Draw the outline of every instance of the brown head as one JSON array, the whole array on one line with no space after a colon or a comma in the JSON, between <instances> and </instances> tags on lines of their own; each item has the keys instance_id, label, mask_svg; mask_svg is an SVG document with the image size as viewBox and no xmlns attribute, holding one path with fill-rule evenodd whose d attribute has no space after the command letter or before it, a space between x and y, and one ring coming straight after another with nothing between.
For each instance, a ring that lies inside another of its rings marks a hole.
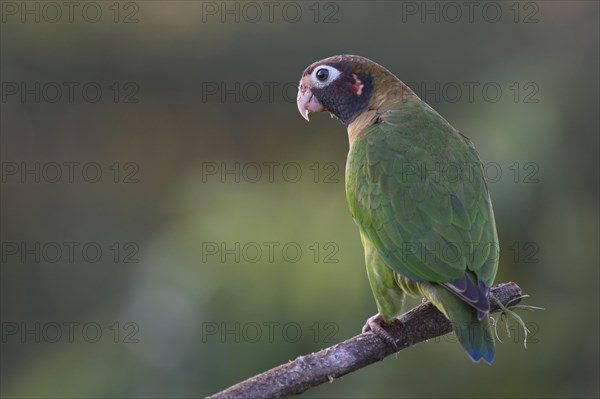
<instances>
[{"instance_id":1,"label":"brown head","mask_svg":"<svg viewBox=\"0 0 600 399\"><path fill-rule=\"evenodd\" d=\"M364 57L353 55L338 55L321 60L312 64L306 68L300 81L297 99L297 106L303 117L307 120L309 112L320 112L327 111L336 117L346 126L350 125L358 116L366 111L379 109L384 104L401 99L403 95L412 94L411 90L394 75L384 67Z\"/></svg>"}]
</instances>

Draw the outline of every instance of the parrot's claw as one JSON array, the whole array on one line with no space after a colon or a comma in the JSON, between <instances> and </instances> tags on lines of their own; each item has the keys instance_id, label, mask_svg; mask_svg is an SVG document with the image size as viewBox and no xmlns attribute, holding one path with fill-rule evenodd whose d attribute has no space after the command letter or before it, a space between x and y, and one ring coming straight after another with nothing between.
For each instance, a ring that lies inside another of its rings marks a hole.
<instances>
[{"instance_id":1,"label":"parrot's claw","mask_svg":"<svg viewBox=\"0 0 600 399\"><path fill-rule=\"evenodd\" d=\"M365 332L371 331L389 345L394 348L395 352L399 349L396 343L394 338L385 330L384 326L389 326L393 324L402 324L398 319L394 319L391 323L386 323L380 315L376 314L368 319L362 329L362 333L367 333Z\"/></svg>"}]
</instances>

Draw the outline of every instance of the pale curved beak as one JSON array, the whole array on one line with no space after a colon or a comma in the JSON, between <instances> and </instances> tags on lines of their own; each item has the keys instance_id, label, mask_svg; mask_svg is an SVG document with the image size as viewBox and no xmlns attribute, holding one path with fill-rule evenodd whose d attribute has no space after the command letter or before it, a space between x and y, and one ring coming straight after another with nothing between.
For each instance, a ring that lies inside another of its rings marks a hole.
<instances>
[{"instance_id":1,"label":"pale curved beak","mask_svg":"<svg viewBox=\"0 0 600 399\"><path fill-rule=\"evenodd\" d=\"M324 111L324 108L320 102L318 101L309 88L304 85L301 80L299 85L297 99L297 106L299 111L303 118L309 121L308 113L312 112L320 112Z\"/></svg>"}]
</instances>

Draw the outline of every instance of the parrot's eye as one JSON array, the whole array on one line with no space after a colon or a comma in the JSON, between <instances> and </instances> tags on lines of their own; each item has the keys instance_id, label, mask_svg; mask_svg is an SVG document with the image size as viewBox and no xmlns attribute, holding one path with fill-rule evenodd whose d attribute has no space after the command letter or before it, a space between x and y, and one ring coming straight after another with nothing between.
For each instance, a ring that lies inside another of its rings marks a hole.
<instances>
[{"instance_id":1,"label":"parrot's eye","mask_svg":"<svg viewBox=\"0 0 600 399\"><path fill-rule=\"evenodd\" d=\"M340 71L332 66L326 65L320 65L319 67L313 70L311 74L311 78L312 84L316 87L324 87L328 85L336 79L340 75Z\"/></svg>"},{"instance_id":2,"label":"parrot's eye","mask_svg":"<svg viewBox=\"0 0 600 399\"><path fill-rule=\"evenodd\" d=\"M329 75L329 73L327 69L321 68L316 73L316 78L320 81L326 81Z\"/></svg>"}]
</instances>

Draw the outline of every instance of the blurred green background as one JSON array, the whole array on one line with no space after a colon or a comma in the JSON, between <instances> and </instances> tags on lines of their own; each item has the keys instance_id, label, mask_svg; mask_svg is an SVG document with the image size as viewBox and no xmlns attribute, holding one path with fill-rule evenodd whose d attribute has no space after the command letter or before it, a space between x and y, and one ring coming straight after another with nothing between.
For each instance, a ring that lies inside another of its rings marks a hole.
<instances>
[{"instance_id":1,"label":"blurred green background","mask_svg":"<svg viewBox=\"0 0 600 399\"><path fill-rule=\"evenodd\" d=\"M343 378L304 393L304 397L492 397L599 397L599 241L598 214L599 6L595 1L479 2L471 8L463 3L362 1L265 3L180 1L80 2L71 10L61 2L1 2L1 242L1 396L8 398L172 398L205 396L276 365L355 335L375 309L365 272L359 235L346 207L343 179L348 144L345 128L325 115L313 115L309 125L299 116L295 103L296 85L306 65L339 53L359 54L379 62L410 84L425 100L474 141L487 167L502 251L497 282L516 281L531 298L525 302L547 310L523 314L532 332L525 350L522 333L512 324L510 337L503 331L493 367L472 364L451 335L418 345Z\"/></svg>"}]
</instances>

